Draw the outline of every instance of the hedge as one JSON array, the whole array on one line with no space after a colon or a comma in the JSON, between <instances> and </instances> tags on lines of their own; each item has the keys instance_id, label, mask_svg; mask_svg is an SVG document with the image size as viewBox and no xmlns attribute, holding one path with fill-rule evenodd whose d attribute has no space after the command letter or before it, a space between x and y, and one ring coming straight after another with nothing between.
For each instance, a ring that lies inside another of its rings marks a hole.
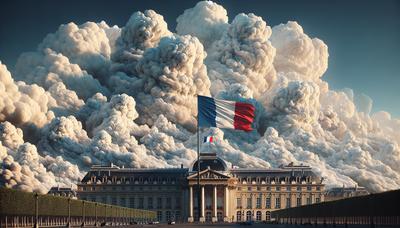
<instances>
[{"instance_id":1,"label":"hedge","mask_svg":"<svg viewBox=\"0 0 400 228\"><path fill-rule=\"evenodd\" d=\"M271 216L282 218L289 218L323 217L327 218L332 217L346 217L350 216L354 217L371 216L399 216L400 214L398 207L400 200L400 190L393 190L385 192L337 200L308 205L273 211Z\"/></svg>"},{"instance_id":2,"label":"hedge","mask_svg":"<svg viewBox=\"0 0 400 228\"><path fill-rule=\"evenodd\" d=\"M37 196L38 210L38 214L41 216L68 216L68 204L70 204L70 216L83 216L83 214L88 217L113 217L129 217L137 219L141 218L152 219L156 219L156 212L116 206L93 202L71 199L64 197L48 195L39 195L35 193L29 193L6 188L0 188L0 215L19 215L34 216L36 207L36 198Z\"/></svg>"}]
</instances>

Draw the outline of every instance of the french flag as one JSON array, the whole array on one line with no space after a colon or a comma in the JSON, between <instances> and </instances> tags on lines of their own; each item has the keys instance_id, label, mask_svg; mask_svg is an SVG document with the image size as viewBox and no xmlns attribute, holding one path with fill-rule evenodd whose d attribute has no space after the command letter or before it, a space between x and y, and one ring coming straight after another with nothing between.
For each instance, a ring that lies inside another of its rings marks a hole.
<instances>
[{"instance_id":1,"label":"french flag","mask_svg":"<svg viewBox=\"0 0 400 228\"><path fill-rule=\"evenodd\" d=\"M209 142L207 143L212 143L214 141L213 136L206 136L208 137L204 137L204 141L203 142L205 143Z\"/></svg>"},{"instance_id":2,"label":"french flag","mask_svg":"<svg viewBox=\"0 0 400 228\"><path fill-rule=\"evenodd\" d=\"M252 124L254 120L254 116L255 108L252 104L232 101L222 100L216 99L209 97L202 96L198 96L198 123L200 127L210 127L225 128L241 130L248 131L252 131Z\"/></svg>"}]
</instances>

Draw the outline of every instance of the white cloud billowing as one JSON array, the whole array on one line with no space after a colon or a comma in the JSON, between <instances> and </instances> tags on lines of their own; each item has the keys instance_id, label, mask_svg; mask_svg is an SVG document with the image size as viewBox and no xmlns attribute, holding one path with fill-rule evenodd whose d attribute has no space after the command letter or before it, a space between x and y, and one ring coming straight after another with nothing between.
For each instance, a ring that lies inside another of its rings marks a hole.
<instances>
[{"instance_id":1,"label":"white cloud billowing","mask_svg":"<svg viewBox=\"0 0 400 228\"><path fill-rule=\"evenodd\" d=\"M164 167L189 166L196 157L197 135L196 136L197 94L253 103L256 107L255 130L250 133L211 128L201 130L201 137L211 135L217 139L215 143L201 145L201 151L214 151L229 164L241 167L269 168L292 162L307 164L323 177L327 186L361 185L374 192L400 188L400 133L400 121L386 112L371 113L372 101L367 95L355 95L351 89L333 91L322 78L328 66L328 47L321 39L309 37L298 23L292 21L275 26L270 25L262 18L253 14L239 14L229 23L227 12L222 6L212 2L200 2L177 18L176 33L169 29L163 17L152 10L134 13L123 27L109 26L106 22L62 25L54 32L46 36L35 51L21 54L12 73L0 62L0 185L31 191L45 192L54 185L70 186L75 184L92 165L113 163L121 166L140 167Z\"/></svg>"}]
</instances>

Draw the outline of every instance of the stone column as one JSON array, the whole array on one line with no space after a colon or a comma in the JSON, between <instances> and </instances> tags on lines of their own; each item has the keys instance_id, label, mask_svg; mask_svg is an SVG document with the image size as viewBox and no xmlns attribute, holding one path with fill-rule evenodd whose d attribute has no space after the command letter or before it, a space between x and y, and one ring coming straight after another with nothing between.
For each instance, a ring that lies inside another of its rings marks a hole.
<instances>
[{"instance_id":1,"label":"stone column","mask_svg":"<svg viewBox=\"0 0 400 228\"><path fill-rule=\"evenodd\" d=\"M229 222L229 190L227 185L224 190L224 222Z\"/></svg>"},{"instance_id":2,"label":"stone column","mask_svg":"<svg viewBox=\"0 0 400 228\"><path fill-rule=\"evenodd\" d=\"M188 222L194 222L193 213L193 188L191 185L189 188L189 213Z\"/></svg>"},{"instance_id":3,"label":"stone column","mask_svg":"<svg viewBox=\"0 0 400 228\"><path fill-rule=\"evenodd\" d=\"M201 222L205 222L205 191L204 186L201 186L201 206L200 210L201 210L199 221Z\"/></svg>"},{"instance_id":4,"label":"stone column","mask_svg":"<svg viewBox=\"0 0 400 228\"><path fill-rule=\"evenodd\" d=\"M216 222L218 221L217 214L217 186L214 186L213 191L213 213L212 222Z\"/></svg>"}]
</instances>

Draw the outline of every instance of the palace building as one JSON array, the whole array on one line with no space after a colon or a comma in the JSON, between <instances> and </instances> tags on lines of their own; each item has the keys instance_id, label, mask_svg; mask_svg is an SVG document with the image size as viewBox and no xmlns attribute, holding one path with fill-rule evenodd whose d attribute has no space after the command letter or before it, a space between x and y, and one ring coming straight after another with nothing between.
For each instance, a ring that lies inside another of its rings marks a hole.
<instances>
[{"instance_id":1,"label":"palace building","mask_svg":"<svg viewBox=\"0 0 400 228\"><path fill-rule=\"evenodd\" d=\"M275 169L253 169L229 168L224 161L213 154L206 154L202 153L200 161L200 189L198 190L197 179L197 160L193 162L192 167L186 169L182 166L178 168L144 169L122 168L112 165L107 167L101 166L93 166L78 185L77 193L79 199L111 204L133 208L152 210L157 212L158 221L163 222L167 221L186 222L198 221L203 222L269 221L271 211L286 208L315 203L324 201L324 185L321 178L313 173L311 167L302 165L298 166L291 164ZM200 210L200 217L198 217L198 191L201 195Z\"/></svg>"}]
</instances>

